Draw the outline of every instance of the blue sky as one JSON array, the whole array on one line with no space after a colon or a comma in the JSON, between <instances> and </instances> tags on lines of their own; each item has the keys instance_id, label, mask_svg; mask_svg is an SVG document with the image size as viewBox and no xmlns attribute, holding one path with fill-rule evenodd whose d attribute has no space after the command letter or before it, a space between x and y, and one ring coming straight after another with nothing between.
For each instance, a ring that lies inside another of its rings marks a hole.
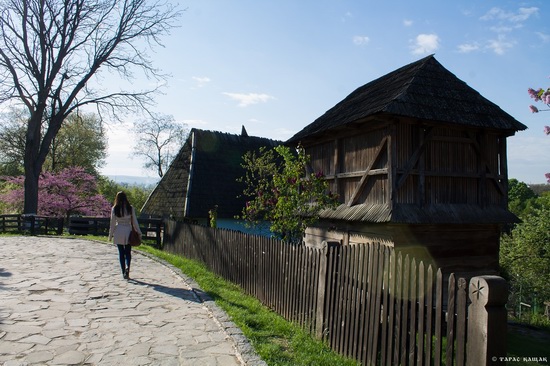
<instances>
[{"instance_id":1,"label":"blue sky","mask_svg":"<svg viewBox=\"0 0 550 366\"><path fill-rule=\"evenodd\" d=\"M178 2L184 10L179 22L180 26L162 41L165 46L150 54L156 66L171 75L162 95L157 98L156 112L172 115L187 126L238 134L243 124L250 135L286 140L325 112L358 87L402 66L431 54L446 68L529 128L508 140L509 176L528 183L544 183L544 173L550 172L550 137L543 134L544 125L550 125L550 113L531 114L528 104L534 104L527 94L527 87L550 87L550 4L547 0L529 1L486 1L474 0L447 2L431 0L398 0L390 2L363 0L280 0L276 1L244 0L187 0ZM112 128L110 135L110 156L102 172L109 175L154 175L143 170L139 159L128 160L132 142L120 126Z\"/></svg>"}]
</instances>

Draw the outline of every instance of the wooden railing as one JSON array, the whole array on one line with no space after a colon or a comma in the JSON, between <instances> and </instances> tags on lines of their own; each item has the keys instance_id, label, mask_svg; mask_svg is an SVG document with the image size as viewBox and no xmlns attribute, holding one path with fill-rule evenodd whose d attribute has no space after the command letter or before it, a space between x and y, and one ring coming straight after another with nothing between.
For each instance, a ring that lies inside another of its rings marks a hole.
<instances>
[{"instance_id":1,"label":"wooden railing","mask_svg":"<svg viewBox=\"0 0 550 366\"><path fill-rule=\"evenodd\" d=\"M61 218L48 217L35 215L0 215L0 232L5 233L22 233L27 232L33 235L62 235L64 228L64 220ZM110 219L102 217L70 217L67 228L69 233L75 235L84 235L107 236L109 232L109 225ZM144 219L138 218L139 226L145 240L154 240L157 246L161 247L164 227L163 219Z\"/></svg>"},{"instance_id":2,"label":"wooden railing","mask_svg":"<svg viewBox=\"0 0 550 366\"><path fill-rule=\"evenodd\" d=\"M15 215L0 215L0 232L14 233L21 232L28 232L32 235L36 235L40 234L45 235L60 235L63 231L64 220L61 218L57 218L34 215Z\"/></svg>"},{"instance_id":3,"label":"wooden railing","mask_svg":"<svg viewBox=\"0 0 550 366\"><path fill-rule=\"evenodd\" d=\"M107 236L109 232L110 219L101 217L71 217L69 221L68 228L70 234L79 235L84 235ZM138 218L138 223L144 239L149 240L155 240L157 246L161 246L164 224L162 219L146 219Z\"/></svg>"},{"instance_id":4,"label":"wooden railing","mask_svg":"<svg viewBox=\"0 0 550 366\"><path fill-rule=\"evenodd\" d=\"M469 285L465 279L442 275L441 271L407 256L403 256L387 246L376 243L361 245L341 245L328 242L323 249L288 244L274 239L176 222L169 220L166 224L163 249L172 253L199 260L217 274L238 285L288 320L295 322L324 340L337 352L356 359L366 365L480 365L491 364L506 354L503 342L506 324L504 304L506 289L489 283L494 280L499 284L506 283L500 277L487 279L476 276Z\"/></svg>"}]
</instances>

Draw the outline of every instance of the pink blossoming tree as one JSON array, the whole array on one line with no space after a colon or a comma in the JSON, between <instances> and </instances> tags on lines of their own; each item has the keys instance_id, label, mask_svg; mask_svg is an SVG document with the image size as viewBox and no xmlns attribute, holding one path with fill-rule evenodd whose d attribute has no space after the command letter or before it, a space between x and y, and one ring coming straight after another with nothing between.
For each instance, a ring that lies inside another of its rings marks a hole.
<instances>
[{"instance_id":1,"label":"pink blossoming tree","mask_svg":"<svg viewBox=\"0 0 550 366\"><path fill-rule=\"evenodd\" d=\"M41 174L39 181L38 210L37 214L46 216L61 217L69 218L72 215L87 215L108 217L110 210L110 204L102 195L98 193L96 178L92 175L86 173L84 169L79 167L69 167L57 173L48 172ZM24 176L18 177L5 177L4 179L10 188L0 196L1 200L14 212L22 212L24 201Z\"/></svg>"},{"instance_id":2,"label":"pink blossoming tree","mask_svg":"<svg viewBox=\"0 0 550 366\"><path fill-rule=\"evenodd\" d=\"M541 88L536 90L529 87L528 93L532 99L533 99L537 102L542 102L548 107L550 107L550 88L545 90ZM530 105L529 107L532 113L538 113L541 111L550 111L550 108L544 109L540 109L533 105ZM544 131L546 135L550 135L550 126L545 126ZM548 183L550 183L550 172L545 174Z\"/></svg>"}]
</instances>

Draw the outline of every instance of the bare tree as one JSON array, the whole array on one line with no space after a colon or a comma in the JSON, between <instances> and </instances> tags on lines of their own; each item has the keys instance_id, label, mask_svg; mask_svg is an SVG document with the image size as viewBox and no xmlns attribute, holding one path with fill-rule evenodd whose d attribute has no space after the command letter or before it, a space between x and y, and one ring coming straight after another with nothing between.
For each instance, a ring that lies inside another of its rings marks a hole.
<instances>
[{"instance_id":1,"label":"bare tree","mask_svg":"<svg viewBox=\"0 0 550 366\"><path fill-rule=\"evenodd\" d=\"M105 113L115 117L122 112L135 112L150 106L156 89L137 91L120 90L108 91L101 89L101 77L117 75L124 80L132 80L136 70L161 82L165 76L155 69L146 52L156 45L161 45L160 38L171 30L180 14L175 7L160 0L0 0L0 103L21 104L28 110L29 118L26 129L24 162L25 180L25 194L24 213L37 213L38 198L38 179L52 141L57 134L65 118L72 112L84 106L94 105L100 114Z\"/></svg>"},{"instance_id":2,"label":"bare tree","mask_svg":"<svg viewBox=\"0 0 550 366\"><path fill-rule=\"evenodd\" d=\"M187 136L188 132L185 124L176 122L172 115L152 114L150 119L140 121L135 123L133 129L137 142L133 150L133 155L145 158L144 168L155 170L161 179L173 159L183 144Z\"/></svg>"}]
</instances>

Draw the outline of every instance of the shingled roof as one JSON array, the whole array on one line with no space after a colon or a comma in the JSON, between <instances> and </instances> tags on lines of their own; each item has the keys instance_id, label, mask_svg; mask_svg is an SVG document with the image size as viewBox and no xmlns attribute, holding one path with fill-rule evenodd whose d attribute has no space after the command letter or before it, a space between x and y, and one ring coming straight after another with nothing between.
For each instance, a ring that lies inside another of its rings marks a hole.
<instances>
[{"instance_id":1,"label":"shingled roof","mask_svg":"<svg viewBox=\"0 0 550 366\"><path fill-rule=\"evenodd\" d=\"M295 143L306 137L310 137L366 118L378 114L388 114L416 118L425 120L487 128L508 130L512 133L519 130L523 130L527 127L515 119L495 104L483 97L479 93L442 66L432 54L422 59L402 67L360 87L320 117L289 139L288 143Z\"/></svg>"},{"instance_id":2,"label":"shingled roof","mask_svg":"<svg viewBox=\"0 0 550 366\"><path fill-rule=\"evenodd\" d=\"M218 218L232 218L240 213L245 203L243 198L237 198L242 194L244 186L236 180L245 174L241 166L243 154L249 151L257 151L261 146L272 147L282 144L282 142L265 138L249 136L243 126L243 132L239 135L196 129L191 130L189 137L169 168L142 208L142 214L165 217L170 215L177 218L208 218L208 211L218 205Z\"/></svg>"}]
</instances>

